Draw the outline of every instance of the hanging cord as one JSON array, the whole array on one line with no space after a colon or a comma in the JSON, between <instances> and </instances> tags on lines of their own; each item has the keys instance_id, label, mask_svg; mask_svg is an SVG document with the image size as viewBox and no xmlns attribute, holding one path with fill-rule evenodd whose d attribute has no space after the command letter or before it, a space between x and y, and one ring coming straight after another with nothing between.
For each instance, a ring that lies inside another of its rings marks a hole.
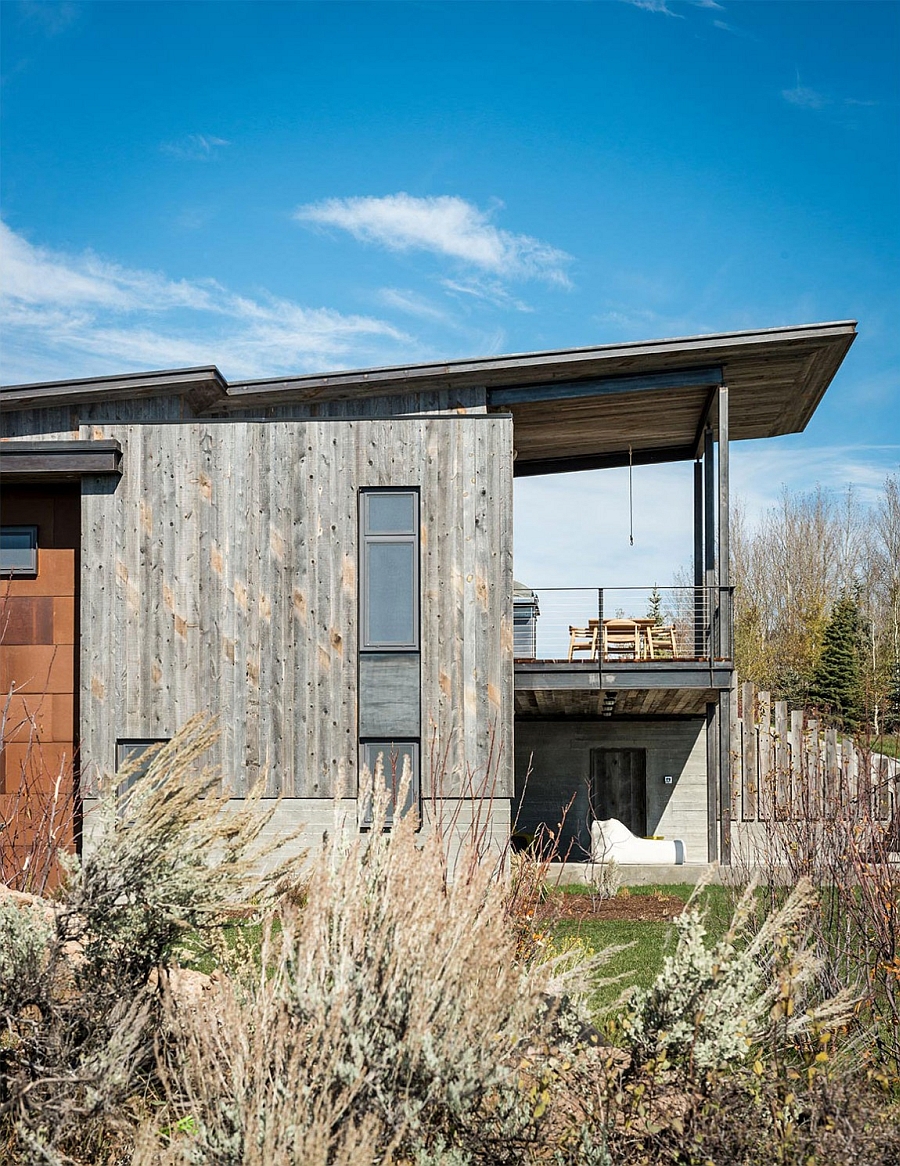
<instances>
[{"instance_id":1,"label":"hanging cord","mask_svg":"<svg viewBox=\"0 0 900 1166\"><path fill-rule=\"evenodd\" d=\"M632 446L629 444L629 540L630 547L634 545L633 526L633 463Z\"/></svg>"}]
</instances>

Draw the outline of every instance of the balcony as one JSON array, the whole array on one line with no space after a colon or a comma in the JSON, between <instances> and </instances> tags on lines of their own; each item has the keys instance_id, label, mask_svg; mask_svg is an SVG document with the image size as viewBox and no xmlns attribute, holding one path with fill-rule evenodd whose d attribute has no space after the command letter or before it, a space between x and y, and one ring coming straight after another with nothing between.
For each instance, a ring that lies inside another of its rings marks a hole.
<instances>
[{"instance_id":1,"label":"balcony","mask_svg":"<svg viewBox=\"0 0 900 1166\"><path fill-rule=\"evenodd\" d=\"M727 587L529 588L517 584L514 599L514 640L516 711L519 716L700 715L732 681L732 589Z\"/></svg>"}]
</instances>

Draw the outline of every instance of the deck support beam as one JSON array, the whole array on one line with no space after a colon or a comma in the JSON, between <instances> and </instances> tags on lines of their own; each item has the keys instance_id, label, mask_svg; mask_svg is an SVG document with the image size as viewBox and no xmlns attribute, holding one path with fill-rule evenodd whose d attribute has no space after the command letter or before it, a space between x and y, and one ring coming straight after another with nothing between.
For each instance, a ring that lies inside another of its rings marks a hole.
<instances>
[{"instance_id":1,"label":"deck support beam","mask_svg":"<svg viewBox=\"0 0 900 1166\"><path fill-rule=\"evenodd\" d=\"M732 656L732 622L730 588L730 544L729 445L729 404L728 387L724 384L718 388L718 555L718 588L716 598L718 633L717 655L728 658ZM719 789L718 803L720 836L719 853L721 865L731 865L731 798L730 717L732 694L730 690L721 692L718 711Z\"/></svg>"},{"instance_id":2,"label":"deck support beam","mask_svg":"<svg viewBox=\"0 0 900 1166\"><path fill-rule=\"evenodd\" d=\"M717 702L708 702L706 706L706 748L707 770L707 828L708 862L716 862L718 858L718 796L720 751L719 746L719 719Z\"/></svg>"}]
</instances>

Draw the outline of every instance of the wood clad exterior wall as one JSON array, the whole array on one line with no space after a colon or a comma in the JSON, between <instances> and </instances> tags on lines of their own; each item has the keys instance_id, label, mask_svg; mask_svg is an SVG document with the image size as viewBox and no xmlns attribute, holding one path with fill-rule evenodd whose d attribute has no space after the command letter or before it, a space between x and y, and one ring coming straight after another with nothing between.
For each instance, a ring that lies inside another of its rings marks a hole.
<instances>
[{"instance_id":1,"label":"wood clad exterior wall","mask_svg":"<svg viewBox=\"0 0 900 1166\"><path fill-rule=\"evenodd\" d=\"M358 542L357 491L362 486L417 486L421 497L422 741L423 793L459 796L490 774L496 797L512 796L512 423L508 417L478 415L363 421L194 421L189 423L90 426L92 436L118 438L124 450L121 481L83 478L82 757L102 770L113 766L117 737L168 737L192 714L206 709L218 716L223 733L215 760L237 795L261 775L269 795L308 798L355 795L357 776L357 668Z\"/></svg>"},{"instance_id":2,"label":"wood clad exterior wall","mask_svg":"<svg viewBox=\"0 0 900 1166\"><path fill-rule=\"evenodd\" d=\"M467 387L456 389L449 389L371 397L349 397L344 399L259 405L255 406L240 397L228 399L223 410L229 417L248 419L264 417L268 419L340 419L454 413L482 413L487 411L485 388Z\"/></svg>"},{"instance_id":3,"label":"wood clad exterior wall","mask_svg":"<svg viewBox=\"0 0 900 1166\"><path fill-rule=\"evenodd\" d=\"M185 396L171 394L128 400L87 402L36 409L3 410L0 419L0 440L72 440L80 437L97 438L101 427L114 423L191 420L196 416ZM243 399L227 400L216 405L209 412L236 420L268 419L273 420L383 418L408 415L428 415L486 413L486 391L482 388L468 388L446 389L427 392L321 401L285 403L267 406L253 406Z\"/></svg>"}]
</instances>

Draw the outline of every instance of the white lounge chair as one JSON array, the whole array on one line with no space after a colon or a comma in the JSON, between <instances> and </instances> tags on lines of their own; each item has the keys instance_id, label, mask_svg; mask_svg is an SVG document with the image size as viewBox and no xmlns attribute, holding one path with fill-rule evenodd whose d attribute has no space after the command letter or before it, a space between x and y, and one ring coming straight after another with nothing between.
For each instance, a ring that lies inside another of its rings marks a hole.
<instances>
[{"instance_id":1,"label":"white lounge chair","mask_svg":"<svg viewBox=\"0 0 900 1166\"><path fill-rule=\"evenodd\" d=\"M591 826L591 860L595 863L614 861L619 865L640 864L681 865L685 863L685 849L683 841L678 839L670 840L646 839L637 837L617 818L600 821L594 820Z\"/></svg>"}]
</instances>

